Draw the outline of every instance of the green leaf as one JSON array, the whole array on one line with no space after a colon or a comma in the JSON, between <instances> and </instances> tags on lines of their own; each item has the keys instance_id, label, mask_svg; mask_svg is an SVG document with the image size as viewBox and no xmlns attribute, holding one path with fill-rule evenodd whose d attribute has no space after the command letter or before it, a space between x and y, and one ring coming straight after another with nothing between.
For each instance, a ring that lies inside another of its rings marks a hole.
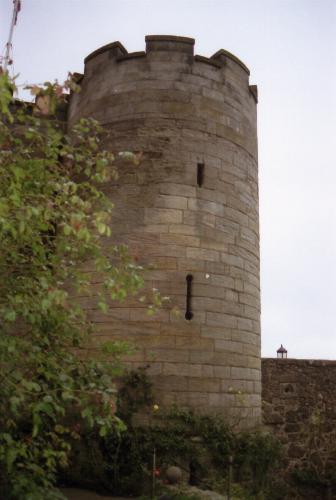
<instances>
[{"instance_id":1,"label":"green leaf","mask_svg":"<svg viewBox=\"0 0 336 500\"><path fill-rule=\"evenodd\" d=\"M105 437L107 434L108 430L107 426L102 426L101 428L100 426L99 433L99 434L101 437Z\"/></svg>"},{"instance_id":2,"label":"green leaf","mask_svg":"<svg viewBox=\"0 0 336 500\"><path fill-rule=\"evenodd\" d=\"M37 436L40 430L41 424L42 424L42 420L39 414L38 413L34 413L33 416L33 427L32 436L33 438Z\"/></svg>"},{"instance_id":3,"label":"green leaf","mask_svg":"<svg viewBox=\"0 0 336 500\"><path fill-rule=\"evenodd\" d=\"M27 380L23 380L22 384L28 391L35 392L40 392L41 390L41 386L37 383L33 381Z\"/></svg>"},{"instance_id":4,"label":"green leaf","mask_svg":"<svg viewBox=\"0 0 336 500\"><path fill-rule=\"evenodd\" d=\"M71 226L70 226L66 224L66 225L63 226L63 231L66 236L70 235L72 233L72 229Z\"/></svg>"},{"instance_id":5,"label":"green leaf","mask_svg":"<svg viewBox=\"0 0 336 500\"><path fill-rule=\"evenodd\" d=\"M6 463L7 471L10 472L12 471L13 465L17 457L17 451L15 448L11 447L12 448L8 448L6 454Z\"/></svg>"},{"instance_id":6,"label":"green leaf","mask_svg":"<svg viewBox=\"0 0 336 500\"><path fill-rule=\"evenodd\" d=\"M69 401L69 400L73 399L73 394L71 392L67 391L62 391L61 395L63 400L65 401Z\"/></svg>"},{"instance_id":7,"label":"green leaf","mask_svg":"<svg viewBox=\"0 0 336 500\"><path fill-rule=\"evenodd\" d=\"M101 222L97 222L97 227L99 234L103 235L106 231L107 227L106 224L105 224Z\"/></svg>"},{"instance_id":8,"label":"green leaf","mask_svg":"<svg viewBox=\"0 0 336 500\"><path fill-rule=\"evenodd\" d=\"M90 427L93 427L94 423L93 413L93 409L89 407L86 407L81 413L82 418L86 419L87 422Z\"/></svg>"},{"instance_id":9,"label":"green leaf","mask_svg":"<svg viewBox=\"0 0 336 500\"><path fill-rule=\"evenodd\" d=\"M19 223L19 232L20 234L24 233L26 225L24 220L22 218Z\"/></svg>"},{"instance_id":10,"label":"green leaf","mask_svg":"<svg viewBox=\"0 0 336 500\"><path fill-rule=\"evenodd\" d=\"M49 416L55 416L55 409L53 405L49 403L45 402L41 402L37 404L34 409L35 412L44 413L48 415Z\"/></svg>"},{"instance_id":11,"label":"green leaf","mask_svg":"<svg viewBox=\"0 0 336 500\"><path fill-rule=\"evenodd\" d=\"M4 319L9 322L13 322L15 321L17 316L16 311L12 310L8 310L10 311L6 311L4 315Z\"/></svg>"},{"instance_id":12,"label":"green leaf","mask_svg":"<svg viewBox=\"0 0 336 500\"><path fill-rule=\"evenodd\" d=\"M99 308L102 312L107 313L108 311L108 306L105 301L99 301L97 305L98 305Z\"/></svg>"}]
</instances>

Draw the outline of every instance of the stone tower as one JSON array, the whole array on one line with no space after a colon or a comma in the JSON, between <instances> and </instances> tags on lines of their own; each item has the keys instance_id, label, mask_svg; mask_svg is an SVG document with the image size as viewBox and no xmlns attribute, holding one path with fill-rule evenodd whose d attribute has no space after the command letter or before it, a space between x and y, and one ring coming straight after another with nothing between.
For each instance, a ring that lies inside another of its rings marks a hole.
<instances>
[{"instance_id":1,"label":"stone tower","mask_svg":"<svg viewBox=\"0 0 336 500\"><path fill-rule=\"evenodd\" d=\"M147 274L147 284L170 296L171 304L153 317L147 316L145 307L134 300L114 305L107 318L93 310L89 311L99 336L134 340L139 348L130 361L131 366L149 365L155 386L158 403L166 405L173 403L200 411L221 413L244 427L254 427L260 420L260 311L257 146L256 112L257 88L249 85L249 70L240 60L225 50L220 50L209 58L194 54L194 39L172 36L146 36L146 52L128 53L121 43L115 42L96 50L85 59L85 71L80 83L82 91L71 99L69 114L71 124L84 115L96 118L110 133L110 148L114 151L138 151L144 153L141 166L120 166L120 178L109 187L115 210L112 228L114 241L126 243L141 263L155 265ZM177 318L171 311L171 306L178 306L181 313Z\"/></svg>"}]
</instances>

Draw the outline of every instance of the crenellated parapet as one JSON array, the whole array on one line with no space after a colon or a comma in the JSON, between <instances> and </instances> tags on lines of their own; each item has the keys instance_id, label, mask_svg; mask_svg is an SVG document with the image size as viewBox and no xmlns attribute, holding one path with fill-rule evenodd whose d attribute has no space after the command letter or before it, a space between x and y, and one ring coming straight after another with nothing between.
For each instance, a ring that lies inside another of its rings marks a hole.
<instances>
[{"instance_id":1,"label":"crenellated parapet","mask_svg":"<svg viewBox=\"0 0 336 500\"><path fill-rule=\"evenodd\" d=\"M150 61L160 59L167 62L182 60L191 65L195 63L201 63L209 65L222 70L223 78L225 77L225 71L228 67L241 73L241 78L245 77L247 82L250 74L249 70L242 61L228 51L221 49L210 57L206 57L199 55L194 55L194 50L195 40L192 38L167 35L149 35L145 37L146 47L146 51L130 52L118 41L106 45L94 51L85 58L85 72L88 72L99 69L99 65L104 64L108 64L111 60L119 63L133 59L146 58Z\"/></svg>"},{"instance_id":2,"label":"crenellated parapet","mask_svg":"<svg viewBox=\"0 0 336 500\"><path fill-rule=\"evenodd\" d=\"M86 64L96 58L98 55L105 54L105 60L115 59L119 62L128 59L139 57L144 57L154 52L163 52L176 53L190 56L188 61L191 63L195 60L216 66L220 68L226 65L229 61L238 65L249 75L249 70L242 61L228 51L221 49L214 54L209 58L198 55L194 55L194 50L195 40L192 38L167 35L149 35L145 37L146 47L146 51L135 52L129 53L125 47L118 41L106 45L96 50L87 56L84 61Z\"/></svg>"},{"instance_id":3,"label":"crenellated parapet","mask_svg":"<svg viewBox=\"0 0 336 500\"><path fill-rule=\"evenodd\" d=\"M178 103L183 92L183 101L187 99L184 90L193 85L193 98L197 114L197 94L202 94L203 102L198 111L202 114L206 99L214 109L212 114L223 114L216 121L222 125L222 130L225 130L241 144L245 141L239 135L252 136L244 131L241 135L241 127L234 118L236 108L239 102L251 114L255 113L255 103L257 103L257 85L249 85L249 70L241 60L223 48L210 57L194 55L195 40L191 38L165 35L150 35L145 38L147 50L129 53L119 41L108 44L94 51L85 58L84 76L79 80L83 88L81 95L74 99L69 120L76 119L76 102L89 99L93 101L106 94L103 87L113 82L113 88L110 99L121 104L126 91L133 100L135 95L132 90L136 84L138 90L147 90L150 96L166 89L170 94L169 101L174 101L174 92ZM140 103L139 109L132 109L133 114L151 113L152 104L146 107ZM251 137L252 141L245 147L251 152L255 152L256 141ZM119 111L110 106L111 113L119 115ZM147 97L144 93L140 99L145 102ZM86 88L89 88L90 96L86 96ZM99 116L100 120L104 122L104 116ZM232 119L227 118L232 114ZM221 126L217 126L218 132Z\"/></svg>"}]
</instances>

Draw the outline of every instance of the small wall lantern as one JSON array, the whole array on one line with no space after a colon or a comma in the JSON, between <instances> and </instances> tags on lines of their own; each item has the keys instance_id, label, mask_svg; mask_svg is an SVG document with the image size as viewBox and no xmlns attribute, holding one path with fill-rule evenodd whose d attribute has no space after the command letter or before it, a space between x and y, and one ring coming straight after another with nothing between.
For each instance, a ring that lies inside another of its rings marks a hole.
<instances>
[{"instance_id":1,"label":"small wall lantern","mask_svg":"<svg viewBox=\"0 0 336 500\"><path fill-rule=\"evenodd\" d=\"M284 348L282 344L281 344L280 348L277 351L277 358L287 358L287 350Z\"/></svg>"}]
</instances>

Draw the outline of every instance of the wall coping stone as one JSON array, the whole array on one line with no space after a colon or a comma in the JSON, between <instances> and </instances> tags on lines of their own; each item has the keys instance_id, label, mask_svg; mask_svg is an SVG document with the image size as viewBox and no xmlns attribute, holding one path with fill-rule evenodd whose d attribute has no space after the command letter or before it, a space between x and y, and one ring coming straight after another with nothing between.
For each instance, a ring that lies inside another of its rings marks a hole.
<instances>
[{"instance_id":1,"label":"wall coping stone","mask_svg":"<svg viewBox=\"0 0 336 500\"><path fill-rule=\"evenodd\" d=\"M144 51L136 51L138 52L133 52L121 55L122 56L117 57L117 62L121 62L124 60L137 58L146 56L146 52Z\"/></svg>"},{"instance_id":2,"label":"wall coping stone","mask_svg":"<svg viewBox=\"0 0 336 500\"><path fill-rule=\"evenodd\" d=\"M199 55L195 55L194 57L195 61L203 62L204 63L209 64L218 68L220 68L224 65L223 64L217 61L207 57Z\"/></svg>"},{"instance_id":3,"label":"wall coping stone","mask_svg":"<svg viewBox=\"0 0 336 500\"><path fill-rule=\"evenodd\" d=\"M291 358L262 358L262 363L270 364L274 363L278 363L282 365L283 366L287 364L288 365L295 365L299 366L299 365L322 366L328 366L326 365L332 366L336 366L336 360L313 359Z\"/></svg>"},{"instance_id":4,"label":"wall coping stone","mask_svg":"<svg viewBox=\"0 0 336 500\"><path fill-rule=\"evenodd\" d=\"M190 37L177 36L173 35L146 35L145 37L145 41L168 41L172 42L185 43L190 45L194 45L195 43L195 39Z\"/></svg>"}]
</instances>

